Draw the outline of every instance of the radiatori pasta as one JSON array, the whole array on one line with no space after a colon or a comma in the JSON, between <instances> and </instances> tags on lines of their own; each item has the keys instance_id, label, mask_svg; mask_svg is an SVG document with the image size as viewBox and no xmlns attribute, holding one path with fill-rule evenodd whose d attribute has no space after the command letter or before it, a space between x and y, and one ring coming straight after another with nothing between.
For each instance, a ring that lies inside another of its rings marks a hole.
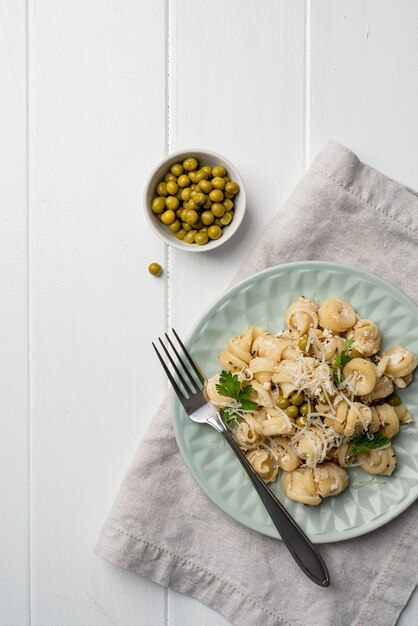
<instances>
[{"instance_id":1,"label":"radiatori pasta","mask_svg":"<svg viewBox=\"0 0 418 626\"><path fill-rule=\"evenodd\" d=\"M360 317L349 303L339 298L329 298L320 305L301 296L284 312L288 329L275 335L257 327L250 326L239 336L231 338L219 359L224 370L209 380L205 389L208 399L219 408L225 422L256 473L266 482L274 482L281 471L283 492L291 499L303 504L318 505L324 498L339 495L349 484L348 467L357 465L370 474L391 475L396 467L396 456L391 442L402 425L412 421L412 417L396 392L410 384L418 359L408 348L396 345L380 353L381 335L375 322Z\"/></svg>"}]
</instances>

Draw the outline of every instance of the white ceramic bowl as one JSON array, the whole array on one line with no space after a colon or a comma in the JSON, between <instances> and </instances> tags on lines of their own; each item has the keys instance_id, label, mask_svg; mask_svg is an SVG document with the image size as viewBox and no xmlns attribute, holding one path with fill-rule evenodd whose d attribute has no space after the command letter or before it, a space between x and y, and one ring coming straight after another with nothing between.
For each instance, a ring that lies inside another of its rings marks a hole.
<instances>
[{"instance_id":1,"label":"white ceramic bowl","mask_svg":"<svg viewBox=\"0 0 418 626\"><path fill-rule=\"evenodd\" d=\"M238 171L231 162L215 152L194 148L172 153L158 164L151 173L146 184L144 200L146 217L149 224L156 235L167 244L179 249L191 252L203 252L212 250L220 246L230 239L240 226L246 209L246 195L243 181ZM177 162L181 162L189 156L193 156L201 163L211 166L220 165L224 166L230 179L239 184L240 190L234 201L234 216L232 222L227 226L223 228L223 235L217 240L210 240L207 245L188 244L178 239L174 235L157 217L151 210L152 199L156 196L155 189L157 185L169 171L172 165Z\"/></svg>"}]
</instances>

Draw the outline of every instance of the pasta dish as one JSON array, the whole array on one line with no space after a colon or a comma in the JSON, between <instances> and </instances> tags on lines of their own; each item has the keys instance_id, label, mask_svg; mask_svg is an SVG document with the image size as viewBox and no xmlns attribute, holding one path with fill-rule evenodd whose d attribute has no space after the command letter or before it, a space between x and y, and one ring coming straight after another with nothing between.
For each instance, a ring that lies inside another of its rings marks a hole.
<instances>
[{"instance_id":1,"label":"pasta dish","mask_svg":"<svg viewBox=\"0 0 418 626\"><path fill-rule=\"evenodd\" d=\"M275 335L259 327L250 326L240 335L231 339L219 358L223 370L208 381L206 387L207 398L220 409L221 416L256 473L267 483L274 482L282 469L282 489L290 499L309 505L319 505L324 497L339 495L349 484L348 467L358 466L372 475L391 475L396 467L396 455L392 443L402 424L412 422L412 417L397 393L411 383L413 372L418 363L416 356L406 348L396 345L380 353L381 335L375 322L360 317L349 303L339 298L329 298L320 305L301 296L287 308L285 315L287 329Z\"/></svg>"}]
</instances>

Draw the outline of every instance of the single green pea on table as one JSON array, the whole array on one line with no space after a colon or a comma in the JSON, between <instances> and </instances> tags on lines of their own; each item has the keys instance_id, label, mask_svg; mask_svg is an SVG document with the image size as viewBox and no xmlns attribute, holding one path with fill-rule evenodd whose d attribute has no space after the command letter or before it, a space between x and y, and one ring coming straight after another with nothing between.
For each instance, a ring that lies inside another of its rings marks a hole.
<instances>
[{"instance_id":1,"label":"single green pea on table","mask_svg":"<svg viewBox=\"0 0 418 626\"><path fill-rule=\"evenodd\" d=\"M232 221L234 216L234 199L240 189L238 184L230 179L225 168L219 165L212 168L207 165L201 165L195 157L190 156L181 163L174 163L163 179L156 186L156 194L151 203L152 211L161 222L168 227L175 237L189 244L205 245L211 240L217 240L222 236L224 227L228 226Z\"/></svg>"}]
</instances>

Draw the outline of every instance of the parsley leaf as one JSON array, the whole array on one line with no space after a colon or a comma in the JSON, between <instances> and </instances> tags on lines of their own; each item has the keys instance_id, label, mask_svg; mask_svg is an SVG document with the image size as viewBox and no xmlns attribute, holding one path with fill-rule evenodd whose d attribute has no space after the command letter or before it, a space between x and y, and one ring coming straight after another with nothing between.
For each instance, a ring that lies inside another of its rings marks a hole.
<instances>
[{"instance_id":1,"label":"parsley leaf","mask_svg":"<svg viewBox=\"0 0 418 626\"><path fill-rule=\"evenodd\" d=\"M228 428L230 428L238 424L238 420L239 418L238 414L233 411L233 409L229 408L221 408L220 414L225 424Z\"/></svg>"},{"instance_id":2,"label":"parsley leaf","mask_svg":"<svg viewBox=\"0 0 418 626\"><path fill-rule=\"evenodd\" d=\"M237 376L228 371L223 370L220 375L219 382L216 384L216 388L219 394L224 396L229 397L236 399L241 390L241 385Z\"/></svg>"},{"instance_id":3,"label":"parsley leaf","mask_svg":"<svg viewBox=\"0 0 418 626\"><path fill-rule=\"evenodd\" d=\"M342 382L341 378L340 373L343 368L348 362L352 360L352 357L349 356L348 352L354 342L354 339L350 339L345 341L343 348L341 352L337 354L331 366L333 372L333 376L334 384L338 387Z\"/></svg>"},{"instance_id":4,"label":"parsley leaf","mask_svg":"<svg viewBox=\"0 0 418 626\"><path fill-rule=\"evenodd\" d=\"M354 438L352 442L354 445L352 452L353 456L357 456L359 454L363 452L367 452L373 449L379 448L390 444L390 440L387 438L377 433L370 435L370 440L366 433L364 433Z\"/></svg>"},{"instance_id":5,"label":"parsley leaf","mask_svg":"<svg viewBox=\"0 0 418 626\"><path fill-rule=\"evenodd\" d=\"M228 371L222 370L219 381L216 385L216 388L219 394L236 400L241 405L237 408L250 411L258 408L257 403L248 399L253 389L251 385L244 385L243 388L237 376ZM221 409L221 415L227 427L230 427L236 425L240 416L236 412L233 408L225 407Z\"/></svg>"}]
</instances>

